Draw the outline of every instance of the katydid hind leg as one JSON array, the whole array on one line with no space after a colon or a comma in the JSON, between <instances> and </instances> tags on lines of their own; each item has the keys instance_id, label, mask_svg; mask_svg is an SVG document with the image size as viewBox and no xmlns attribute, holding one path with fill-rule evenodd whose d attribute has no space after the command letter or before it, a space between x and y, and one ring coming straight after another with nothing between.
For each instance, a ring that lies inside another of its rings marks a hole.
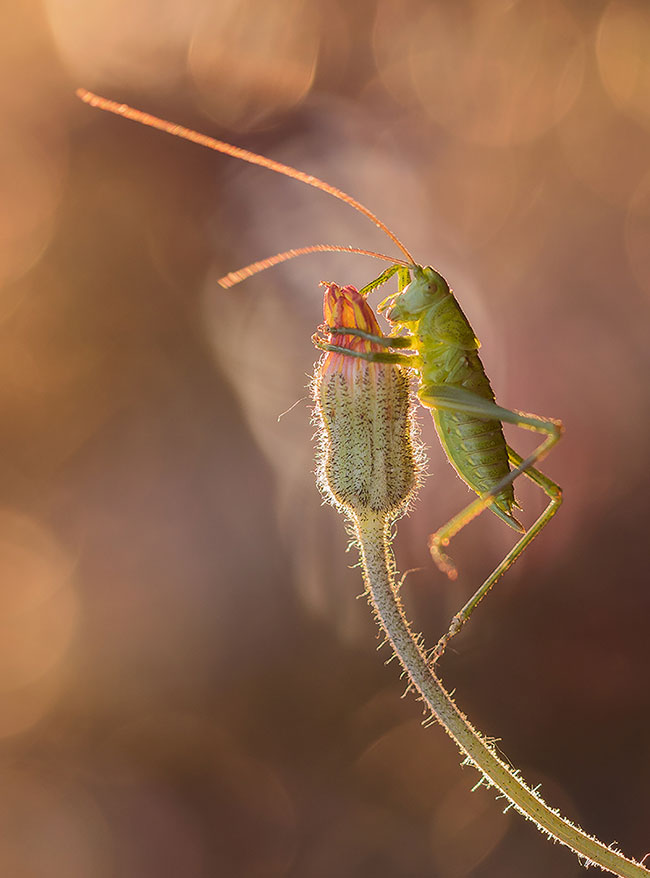
<instances>
[{"instance_id":1,"label":"katydid hind leg","mask_svg":"<svg viewBox=\"0 0 650 878\"><path fill-rule=\"evenodd\" d=\"M457 514L449 522L430 537L429 545L432 556L438 567L452 579L456 578L457 572L453 562L442 550L457 533L491 504L495 496L523 473L546 492L550 499L546 509L481 586L470 600L454 618L447 634L443 637L434 651L435 661L441 655L449 639L460 629L475 607L500 576L509 568L555 513L561 502L561 492L558 486L535 468L534 464L543 458L562 435L562 425L558 422L502 408L494 403L460 388L447 385L426 385L420 392L420 399L426 407L443 409L471 414L477 418L498 420L545 434L545 438L535 450L525 459L507 446L508 460L514 468L488 492L480 496Z\"/></svg>"},{"instance_id":2,"label":"katydid hind leg","mask_svg":"<svg viewBox=\"0 0 650 878\"><path fill-rule=\"evenodd\" d=\"M455 412L464 412L484 420L497 420L544 434L545 438L529 456L516 464L510 472L487 492L481 495L453 518L431 537L430 546L434 559L443 570L452 575L455 569L447 557L440 551L440 546L446 546L454 535L492 503L493 499L505 487L544 458L561 437L563 428L559 421L542 418L538 416L506 409L493 402L463 389L447 385L429 385L424 386L419 393L419 397L424 406L433 409L443 409Z\"/></svg>"},{"instance_id":3,"label":"katydid hind leg","mask_svg":"<svg viewBox=\"0 0 650 878\"><path fill-rule=\"evenodd\" d=\"M528 457L522 460L488 492L484 493L462 510L429 538L429 547L433 558L439 568L451 578L456 578L457 572L455 566L447 554L442 550L456 534L485 509L491 505L494 497L523 473L529 470L548 453L561 437L563 428L560 422L505 409L489 401L461 389L445 386L428 385L420 394L420 398L424 405L431 408L444 408L453 411L463 411L481 418L498 420L543 433L547 436Z\"/></svg>"},{"instance_id":4,"label":"katydid hind leg","mask_svg":"<svg viewBox=\"0 0 650 878\"><path fill-rule=\"evenodd\" d=\"M462 628L485 595L525 550L556 513L562 502L562 491L558 485L534 467L528 466L522 474L539 486L549 498L547 506L533 524L492 572L458 613L454 615L447 633L441 637L431 654L433 664L437 662L443 653L448 643ZM508 458L515 469L519 469L526 461L508 445Z\"/></svg>"}]
</instances>

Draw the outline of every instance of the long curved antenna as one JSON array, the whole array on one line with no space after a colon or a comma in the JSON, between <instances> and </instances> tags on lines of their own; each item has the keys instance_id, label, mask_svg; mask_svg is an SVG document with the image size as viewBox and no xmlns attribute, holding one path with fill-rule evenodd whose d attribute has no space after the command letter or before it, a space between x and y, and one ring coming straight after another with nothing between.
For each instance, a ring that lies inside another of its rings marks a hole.
<instances>
[{"instance_id":1,"label":"long curved antenna","mask_svg":"<svg viewBox=\"0 0 650 878\"><path fill-rule=\"evenodd\" d=\"M209 148L253 164L259 165L317 188L350 205L369 219L391 239L406 257L410 264L414 263L413 257L397 237L370 210L343 191L313 176L289 166L236 146L199 133L193 130L97 95L82 88L76 90L77 96L89 105L124 117L128 119Z\"/></svg>"},{"instance_id":2,"label":"long curved antenna","mask_svg":"<svg viewBox=\"0 0 650 878\"><path fill-rule=\"evenodd\" d=\"M252 276L271 267L290 260L298 256L321 252L342 252L360 254L380 259L389 262L394 265L401 265L405 267L413 267L413 263L408 263L402 260L372 251L344 245L317 244L301 248L288 250L249 265L228 274L218 279L219 285L227 289Z\"/></svg>"}]
</instances>

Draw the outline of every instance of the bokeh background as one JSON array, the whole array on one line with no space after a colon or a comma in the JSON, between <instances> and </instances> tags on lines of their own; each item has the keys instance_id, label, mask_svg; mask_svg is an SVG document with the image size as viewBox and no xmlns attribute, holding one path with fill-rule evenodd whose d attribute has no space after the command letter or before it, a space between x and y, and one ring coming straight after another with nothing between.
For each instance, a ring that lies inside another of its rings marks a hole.
<instances>
[{"instance_id":1,"label":"bokeh background","mask_svg":"<svg viewBox=\"0 0 650 878\"><path fill-rule=\"evenodd\" d=\"M486 790L470 791L477 778L439 728L421 728L421 712L379 646L343 523L315 490L308 379L316 355L309 338L321 319L321 279L362 285L382 268L364 257L306 256L225 292L215 284L221 274L284 249L323 241L390 250L379 231L346 206L302 185L89 108L73 96L81 85L305 169L349 191L380 215L420 259L445 273L483 343L483 357L501 404L563 419L567 433L544 467L566 490L563 510L485 602L443 661L442 674L461 706L548 800L596 835L639 858L650 851L650 677L648 557L650 412L650 7L642 0L572 3L555 0L358 0L156 0L27 0L4 10L0 187L0 472L0 873L21 878L225 878L574 877L584 873L569 852L548 843ZM399 523L396 550L408 613L432 644L457 608L512 544L512 533L491 515L474 522L451 546L462 575L447 582L427 557L426 537L470 499L437 446L428 416L421 417L431 474L411 515ZM530 523L544 499L525 484L518 491ZM532 437L515 430L510 441L527 451Z\"/></svg>"}]
</instances>

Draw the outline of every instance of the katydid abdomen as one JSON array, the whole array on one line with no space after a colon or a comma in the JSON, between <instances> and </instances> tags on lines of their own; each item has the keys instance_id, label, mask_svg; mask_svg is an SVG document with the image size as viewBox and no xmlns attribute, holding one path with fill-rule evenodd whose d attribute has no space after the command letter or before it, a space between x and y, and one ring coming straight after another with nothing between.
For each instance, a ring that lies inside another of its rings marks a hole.
<instances>
[{"instance_id":1,"label":"katydid abdomen","mask_svg":"<svg viewBox=\"0 0 650 878\"><path fill-rule=\"evenodd\" d=\"M495 396L478 353L479 342L459 304L448 288L443 288L418 312L416 320L403 320L398 300L388 315L390 320L407 327L414 336L413 350L418 354L420 385L418 396L423 405L430 409L442 447L457 473L476 494L482 495L492 491L510 472L506 443L501 422L493 418L480 418L471 412L440 408L438 402L440 386L460 389L494 403ZM512 484L506 484L491 500L489 507L497 516L520 533L524 529L511 513L516 504Z\"/></svg>"},{"instance_id":2,"label":"katydid abdomen","mask_svg":"<svg viewBox=\"0 0 650 878\"><path fill-rule=\"evenodd\" d=\"M510 471L505 440L500 421L482 420L466 413L432 409L432 415L439 439L448 458L458 474L474 492L480 495L491 491ZM511 483L502 488L492 501L489 508L503 520L518 531L523 530L512 514L512 508L516 506L513 487Z\"/></svg>"}]
</instances>

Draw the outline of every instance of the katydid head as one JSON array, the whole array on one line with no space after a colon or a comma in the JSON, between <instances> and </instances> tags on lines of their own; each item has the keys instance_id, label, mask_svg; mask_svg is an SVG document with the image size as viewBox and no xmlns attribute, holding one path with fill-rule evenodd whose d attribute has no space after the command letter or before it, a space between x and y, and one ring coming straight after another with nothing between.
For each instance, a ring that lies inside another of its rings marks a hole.
<instances>
[{"instance_id":1,"label":"katydid head","mask_svg":"<svg viewBox=\"0 0 650 878\"><path fill-rule=\"evenodd\" d=\"M434 268L415 266L413 270L413 278L402 292L382 303L379 310L385 310L392 300L392 306L386 315L387 319L393 323L407 323L418 319L422 313L443 299L450 294L450 289L444 278Z\"/></svg>"}]
</instances>

